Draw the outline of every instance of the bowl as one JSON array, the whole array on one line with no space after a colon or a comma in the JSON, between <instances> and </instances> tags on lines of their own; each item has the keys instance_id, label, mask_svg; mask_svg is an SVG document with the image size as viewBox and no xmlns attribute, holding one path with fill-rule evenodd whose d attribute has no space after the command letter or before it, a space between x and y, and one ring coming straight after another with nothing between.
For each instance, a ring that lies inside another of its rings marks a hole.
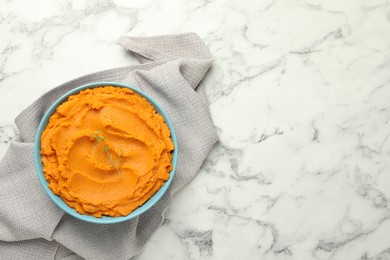
<instances>
[{"instance_id":1,"label":"bowl","mask_svg":"<svg viewBox=\"0 0 390 260\"><path fill-rule=\"evenodd\" d=\"M158 202L170 186L175 173L178 155L178 147L177 140L173 126L169 118L166 113L158 103L146 93L132 86L116 82L94 82L77 87L62 96L51 105L41 120L37 130L34 145L34 160L39 179L44 189L52 201L65 212L78 219L88 222L100 224L109 224L123 222L135 218L148 210ZM67 100L69 96L76 94L83 90L98 87L102 87L105 86L111 86L130 89L145 98L163 118L170 131L172 141L174 145L174 148L172 156L172 168L169 179L164 184L149 200L126 216L115 217L105 216L100 218L89 215L84 215L79 213L64 202L60 196L54 194L48 186L48 183L44 175L41 153L40 154L41 148L40 138L48 123L50 118L55 112L58 106Z\"/></svg>"}]
</instances>

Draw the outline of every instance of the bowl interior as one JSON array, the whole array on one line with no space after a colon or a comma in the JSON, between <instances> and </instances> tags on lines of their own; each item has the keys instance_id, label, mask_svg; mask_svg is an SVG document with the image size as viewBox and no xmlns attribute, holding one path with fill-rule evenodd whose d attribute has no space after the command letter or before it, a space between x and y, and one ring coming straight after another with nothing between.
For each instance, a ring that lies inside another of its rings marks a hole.
<instances>
[{"instance_id":1,"label":"bowl interior","mask_svg":"<svg viewBox=\"0 0 390 260\"><path fill-rule=\"evenodd\" d=\"M89 222L103 224L117 223L131 219L136 217L148 210L162 197L167 190L174 176L177 162L178 152L177 140L173 126L167 115L157 102L153 100L150 96L138 89L125 84L114 82L97 82L80 86L65 94L52 104L41 120L36 135L34 146L34 160L39 179L44 189L51 199L63 210L69 214L79 219ZM171 138L175 147L173 151L172 162L173 169L170 173L170 177L158 191L147 201L141 206L126 216L116 217L103 216L102 218L97 218L92 216L80 214L74 209L70 207L58 196L54 194L48 186L48 183L43 173L42 158L40 152L41 148L40 141L41 134L46 127L52 114L54 113L59 105L66 101L69 96L79 93L80 91L89 88L102 87L104 86L111 86L128 88L144 97L148 102L152 104L156 111L163 116L164 120L168 127L171 133Z\"/></svg>"}]
</instances>

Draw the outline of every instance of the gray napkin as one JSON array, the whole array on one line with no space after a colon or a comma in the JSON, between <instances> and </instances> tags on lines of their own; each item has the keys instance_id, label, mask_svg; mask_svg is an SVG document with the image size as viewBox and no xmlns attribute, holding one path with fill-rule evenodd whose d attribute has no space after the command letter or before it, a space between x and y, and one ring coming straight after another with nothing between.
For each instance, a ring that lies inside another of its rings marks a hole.
<instances>
[{"instance_id":1,"label":"gray napkin","mask_svg":"<svg viewBox=\"0 0 390 260\"><path fill-rule=\"evenodd\" d=\"M15 121L20 133L12 140L8 150L0 164L0 259L128 259L140 252L151 235L163 223L165 210L169 207L173 194L193 178L217 139L216 133L209 115L208 103L202 88L198 86L212 63L212 57L207 48L195 33L149 37L121 37L118 43L134 53L142 64L140 65L113 69L92 74L73 80L54 89L41 97L18 116ZM33 142L38 124L43 114L56 99L73 88L93 81L114 81L126 83L139 88L150 94L167 112L175 128L178 140L179 152L177 171L170 188L159 202L147 212L132 220L118 224L104 225L85 223L66 214L51 201L39 182L33 160Z\"/></svg>"}]
</instances>

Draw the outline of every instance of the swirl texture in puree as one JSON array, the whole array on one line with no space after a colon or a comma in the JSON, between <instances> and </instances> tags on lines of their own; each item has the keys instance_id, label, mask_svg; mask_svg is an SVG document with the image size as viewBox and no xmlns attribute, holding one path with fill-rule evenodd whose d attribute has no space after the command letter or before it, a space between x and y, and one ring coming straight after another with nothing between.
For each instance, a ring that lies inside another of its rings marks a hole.
<instances>
[{"instance_id":1,"label":"swirl texture in puree","mask_svg":"<svg viewBox=\"0 0 390 260\"><path fill-rule=\"evenodd\" d=\"M104 215L111 216L126 216L153 196L169 177L169 173L172 169L172 153L174 146L170 136L170 132L162 117L146 99L129 89L109 86L87 89L69 97L67 101L60 105L51 117L47 126L41 136L41 151L44 174L53 193L58 195L71 207L79 213L99 217Z\"/></svg>"}]
</instances>

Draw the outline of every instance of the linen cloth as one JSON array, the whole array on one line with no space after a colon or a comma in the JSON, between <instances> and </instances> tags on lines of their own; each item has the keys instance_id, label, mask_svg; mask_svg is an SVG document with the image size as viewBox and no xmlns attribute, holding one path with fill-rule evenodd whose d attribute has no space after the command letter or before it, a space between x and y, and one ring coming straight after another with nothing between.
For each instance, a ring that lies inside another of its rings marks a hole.
<instances>
[{"instance_id":1,"label":"linen cloth","mask_svg":"<svg viewBox=\"0 0 390 260\"><path fill-rule=\"evenodd\" d=\"M18 116L15 121L19 133L11 142L8 150L0 163L0 259L128 259L140 252L147 241L164 220L164 213L171 203L173 194L194 177L217 139L216 133L210 117L208 105L203 89L199 85L211 65L213 58L208 49L199 37L193 33L148 37L135 37L123 36L117 41L120 45L134 53L141 63L140 65L118 68L99 72L81 77L61 85L42 96ZM62 95L74 88L84 84L97 81L113 81L125 83L141 89L152 96L163 108L171 119L177 135L179 152L177 170L171 186L159 202L149 210L135 219L120 223L107 225L87 223L77 219L65 213L52 202L42 187L38 179L33 158L33 143L38 125L42 116L53 102Z\"/></svg>"}]
</instances>

